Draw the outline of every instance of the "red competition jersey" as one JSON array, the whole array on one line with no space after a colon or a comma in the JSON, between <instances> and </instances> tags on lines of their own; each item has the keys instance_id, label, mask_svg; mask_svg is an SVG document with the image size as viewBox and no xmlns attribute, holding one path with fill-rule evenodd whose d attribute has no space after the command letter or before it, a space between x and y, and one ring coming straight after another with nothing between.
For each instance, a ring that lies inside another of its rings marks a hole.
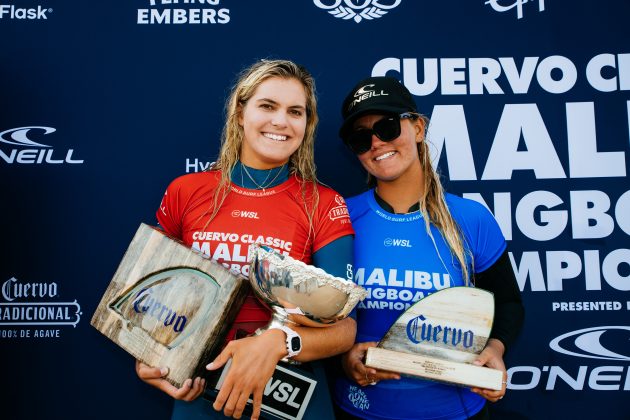
<instances>
[{"instance_id":1,"label":"red competition jersey","mask_svg":"<svg viewBox=\"0 0 630 420\"><path fill-rule=\"evenodd\" d=\"M244 189L231 183L231 190L214 219L208 224L214 203L214 197L220 177L219 170L185 175L176 179L168 186L157 214L157 219L166 233L180 239L187 245L202 252L226 266L248 276L248 249L252 243L262 243L283 253L308 264L312 263L312 254L329 243L343 236L354 234L346 205L342 197L330 188L318 185L319 203L313 215L311 235L309 235L309 212L312 206L305 205L300 181L294 174L285 182L275 187L263 190ZM234 338L237 328L249 333L269 322L272 313L250 293L236 318L235 323L228 335L228 339ZM308 204L310 201L312 187L307 185L305 196Z\"/></svg>"}]
</instances>

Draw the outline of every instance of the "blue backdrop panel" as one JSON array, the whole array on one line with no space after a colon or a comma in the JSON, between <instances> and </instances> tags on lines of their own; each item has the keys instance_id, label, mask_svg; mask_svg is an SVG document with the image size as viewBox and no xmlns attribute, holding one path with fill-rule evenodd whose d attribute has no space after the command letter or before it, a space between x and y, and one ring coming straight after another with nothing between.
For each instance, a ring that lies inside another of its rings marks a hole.
<instances>
[{"instance_id":1,"label":"blue backdrop panel","mask_svg":"<svg viewBox=\"0 0 630 420\"><path fill-rule=\"evenodd\" d=\"M169 418L172 401L135 378L132 358L91 327L88 323L139 222L155 223L154 212L169 181L180 174L202 169L217 156L225 99L238 71L259 58L288 58L307 66L317 79L321 119L315 154L321 180L347 196L364 191L364 172L337 138L342 97L357 80L373 74L397 76L412 92L422 112L432 118L429 137L449 191L483 202L495 215L506 237L527 311L523 333L506 357L509 379L507 396L492 408L493 419L592 418L627 419L630 408L630 294L630 185L628 178L630 99L630 3L617 1L519 0L458 1L368 0L239 1L229 0L135 0L114 3L46 0L13 0L0 4L0 174L3 251L0 269L0 339L3 381L0 397L3 418ZM19 309L53 304L67 315L46 324Z\"/></svg>"}]
</instances>

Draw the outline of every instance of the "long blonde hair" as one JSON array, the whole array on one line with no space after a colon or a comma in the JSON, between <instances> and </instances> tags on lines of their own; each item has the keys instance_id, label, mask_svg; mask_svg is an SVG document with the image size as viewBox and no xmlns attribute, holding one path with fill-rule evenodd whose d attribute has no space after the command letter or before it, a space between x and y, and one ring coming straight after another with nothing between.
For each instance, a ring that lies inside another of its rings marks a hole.
<instances>
[{"instance_id":1,"label":"long blonde hair","mask_svg":"<svg viewBox=\"0 0 630 420\"><path fill-rule=\"evenodd\" d=\"M306 98L306 115L307 119L304 137L298 149L290 156L288 164L290 174L296 174L301 183L302 200L309 220L309 239L313 228L313 215L319 202L319 197L317 187L316 166L314 160L314 146L315 134L318 121L316 92L314 78L305 68L291 61L285 60L260 60L241 72L226 103L225 111L226 117L221 139L221 146L218 158L210 170L221 170L221 177L214 196L214 201L206 227L217 214L230 191L230 176L233 169L239 160L244 135L243 128L239 123L239 117L245 105L254 94L259 85L270 78L295 79L303 85ZM307 201L307 189L310 196ZM306 188L309 184L313 188Z\"/></svg>"},{"instance_id":2,"label":"long blonde hair","mask_svg":"<svg viewBox=\"0 0 630 420\"><path fill-rule=\"evenodd\" d=\"M470 258L471 268L473 263L473 257L469 249L466 245L464 237L460 227L454 219L445 201L445 193L440 178L431 161L429 147L426 138L426 128L428 124L428 118L423 115L414 113L421 130L420 135L422 140L416 145L423 175L422 193L418 200L421 213L425 223L425 229L435 246L435 241L430 229L431 224L435 225L444 238L451 252L451 256L456 258L462 269L462 276L467 287L470 283L470 275L466 256ZM368 183L371 187L376 185L376 179L368 173ZM435 247L440 259L439 250Z\"/></svg>"}]
</instances>

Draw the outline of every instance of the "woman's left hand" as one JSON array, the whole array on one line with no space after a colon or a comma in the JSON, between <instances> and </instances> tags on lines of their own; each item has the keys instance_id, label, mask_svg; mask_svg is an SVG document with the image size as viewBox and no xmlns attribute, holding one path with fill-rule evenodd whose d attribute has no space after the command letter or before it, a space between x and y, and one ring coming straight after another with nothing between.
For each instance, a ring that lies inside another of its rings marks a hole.
<instances>
[{"instance_id":1,"label":"woman's left hand","mask_svg":"<svg viewBox=\"0 0 630 420\"><path fill-rule=\"evenodd\" d=\"M251 397L253 401L253 412L251 416L252 420L259 418L263 392L267 383L272 376L278 361L287 355L284 332L280 330L269 330L258 336L247 337L229 342L216 359L205 368L209 370L215 370L225 365L229 359L232 359L231 366L213 405L214 410L222 411L228 417L240 418L242 414L248 399Z\"/></svg>"},{"instance_id":2,"label":"woman's left hand","mask_svg":"<svg viewBox=\"0 0 630 420\"><path fill-rule=\"evenodd\" d=\"M503 373L502 389L499 391L482 388L472 387L471 391L483 397L491 402L496 402L501 399L502 399L506 392L507 378L507 373L503 358L505 348L502 342L496 339L491 338L484 349L473 363L475 365L484 366L502 371Z\"/></svg>"}]
</instances>

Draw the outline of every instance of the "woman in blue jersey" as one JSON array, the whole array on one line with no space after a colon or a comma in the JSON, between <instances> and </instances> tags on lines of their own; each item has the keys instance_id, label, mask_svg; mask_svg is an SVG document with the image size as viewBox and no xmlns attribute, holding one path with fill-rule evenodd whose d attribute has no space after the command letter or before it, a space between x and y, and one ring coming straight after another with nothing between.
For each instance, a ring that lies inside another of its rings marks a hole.
<instances>
[{"instance_id":1,"label":"woman in blue jersey","mask_svg":"<svg viewBox=\"0 0 630 420\"><path fill-rule=\"evenodd\" d=\"M489 417L485 401L497 402L505 394L506 372L502 356L521 328L524 313L518 288L506 249L505 239L492 215L480 204L444 192L437 174L432 166L425 136L426 119L417 112L415 103L409 91L395 79L387 77L372 77L359 82L347 96L342 106L343 124L339 135L368 172L370 190L347 201L355 234L354 268L356 281L372 293L357 308L357 337L355 346L341 358L345 375L336 381L334 392L335 401L341 409L338 418L395 419L481 419ZM377 343L406 308L428 294L447 287L473 285L493 292L495 296L495 323L488 343L475 362L504 372L503 390L498 391L454 386L401 376L397 374L366 367L363 362L366 350Z\"/></svg>"},{"instance_id":2,"label":"woman in blue jersey","mask_svg":"<svg viewBox=\"0 0 630 420\"><path fill-rule=\"evenodd\" d=\"M344 200L332 190L317 182L313 152L317 115L314 79L306 69L287 60L261 60L243 71L233 89L226 105L226 118L221 149L216 163L208 171L180 176L169 185L157 213L158 221L165 232L231 268L247 274L246 250L251 241L245 238L270 238L269 246L304 262L317 266L334 275L345 277L352 258L352 229L348 218L331 218L331 212L345 209ZM300 362L309 362L344 352L352 346L356 322L349 317L327 328L310 328L297 325L270 328L259 335L251 335L257 328L265 326L271 318L271 311L249 294L228 334L230 341L214 361L209 361L208 370L219 371L231 358L231 367L216 398L198 398L204 393L205 379L189 377L179 389L164 379L168 369L136 363L136 371L139 378L176 399L173 419L241 417L248 399L253 401L252 419L259 418L263 393L278 361L288 358ZM332 417L332 407L325 382L316 388L304 418L314 419ZM320 380L325 377L310 363L313 373ZM301 337L301 346L295 346L297 337Z\"/></svg>"}]
</instances>

